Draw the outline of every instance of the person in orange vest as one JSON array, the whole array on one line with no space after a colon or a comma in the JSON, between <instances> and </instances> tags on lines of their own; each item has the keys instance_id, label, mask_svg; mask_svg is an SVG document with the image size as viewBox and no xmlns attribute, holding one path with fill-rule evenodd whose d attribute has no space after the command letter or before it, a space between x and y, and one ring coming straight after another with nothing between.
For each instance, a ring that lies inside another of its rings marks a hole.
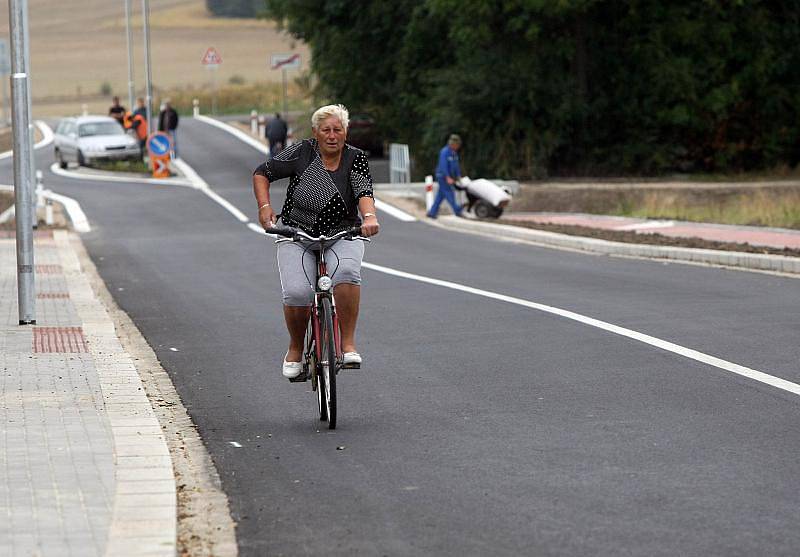
<instances>
[{"instance_id":1,"label":"person in orange vest","mask_svg":"<svg viewBox=\"0 0 800 557\"><path fill-rule=\"evenodd\" d=\"M127 111L123 119L123 124L125 128L134 130L139 141L141 155L143 159L145 155L145 150L148 133L148 129L146 117L138 109L132 113ZM139 99L140 103L143 100Z\"/></svg>"}]
</instances>

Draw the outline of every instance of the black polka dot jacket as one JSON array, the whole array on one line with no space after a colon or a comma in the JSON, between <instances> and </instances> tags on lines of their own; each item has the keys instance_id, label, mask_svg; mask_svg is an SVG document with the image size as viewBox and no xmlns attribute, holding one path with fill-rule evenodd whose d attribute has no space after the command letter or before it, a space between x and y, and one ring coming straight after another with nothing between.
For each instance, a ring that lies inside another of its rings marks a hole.
<instances>
[{"instance_id":1,"label":"black polka dot jacket","mask_svg":"<svg viewBox=\"0 0 800 557\"><path fill-rule=\"evenodd\" d=\"M363 151L346 144L343 151L339 169L335 171L328 171L323 164L316 139L307 139L290 146L258 167L254 173L265 176L271 183L282 178L291 178L281 213L281 219L285 225L298 227L313 236L332 234L362 224L358 214L358 199L364 196L373 197L373 184L366 155Z\"/></svg>"}]
</instances>

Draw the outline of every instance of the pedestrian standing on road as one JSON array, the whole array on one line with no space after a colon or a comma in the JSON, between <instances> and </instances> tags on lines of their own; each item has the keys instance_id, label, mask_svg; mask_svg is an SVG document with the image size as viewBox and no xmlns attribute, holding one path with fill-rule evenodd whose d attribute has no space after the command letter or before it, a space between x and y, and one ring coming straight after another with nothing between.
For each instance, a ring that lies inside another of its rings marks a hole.
<instances>
[{"instance_id":1,"label":"pedestrian standing on road","mask_svg":"<svg viewBox=\"0 0 800 557\"><path fill-rule=\"evenodd\" d=\"M141 159L144 159L146 150L146 142L148 135L148 128L146 116L145 100L141 97L137 99L137 107L134 111L125 114L123 122L123 126L128 130L132 130L136 137L139 143Z\"/></svg>"},{"instance_id":2,"label":"pedestrian standing on road","mask_svg":"<svg viewBox=\"0 0 800 557\"><path fill-rule=\"evenodd\" d=\"M118 96L114 96L112 99L112 104L109 110L108 114L116 120L122 125L123 124L124 116L126 112L126 108L120 104L120 100Z\"/></svg>"},{"instance_id":3,"label":"pedestrian standing on road","mask_svg":"<svg viewBox=\"0 0 800 557\"><path fill-rule=\"evenodd\" d=\"M296 143L270 158L253 172L253 187L258 206L259 223L267 230L276 223L276 215L270 201L269 184L284 177L290 179L281 213L284 225L300 228L311 236L330 235L360 225L362 234L367 237L377 234L379 230L373 195L373 185L366 153L345 143L349 118L348 110L343 105L328 105L318 109L311 117L313 138ZM295 378L301 373L303 343L315 291L306 278L315 274L315 261L308 244L286 242L278 245L277 254L285 316L290 342L282 367L282 374L288 378ZM332 277L340 326L344 364L361 364L362 358L356 349L355 331L360 299L361 267L364 251L364 242L341 239L327 250L334 253L339 265Z\"/></svg>"},{"instance_id":4,"label":"pedestrian standing on road","mask_svg":"<svg viewBox=\"0 0 800 557\"><path fill-rule=\"evenodd\" d=\"M270 120L266 127L265 134L269 143L270 154L274 156L281 152L286 146L288 131L287 123L282 119L279 113L276 113L274 118Z\"/></svg>"},{"instance_id":5,"label":"pedestrian standing on road","mask_svg":"<svg viewBox=\"0 0 800 557\"><path fill-rule=\"evenodd\" d=\"M434 201L427 214L428 217L433 219L437 218L438 211L442 201L446 200L452 208L454 214L460 218L462 215L462 209L456 201L454 189L454 184L461 178L461 174L458 151L460 150L462 142L460 136L456 134L450 134L447 144L440 150L437 168L435 172L438 184L438 190Z\"/></svg>"},{"instance_id":6,"label":"pedestrian standing on road","mask_svg":"<svg viewBox=\"0 0 800 557\"><path fill-rule=\"evenodd\" d=\"M177 129L179 121L179 115L171 105L170 100L165 98L163 108L159 115L159 119L158 130L166 133L170 137L172 145L172 158L178 158L177 139Z\"/></svg>"}]
</instances>

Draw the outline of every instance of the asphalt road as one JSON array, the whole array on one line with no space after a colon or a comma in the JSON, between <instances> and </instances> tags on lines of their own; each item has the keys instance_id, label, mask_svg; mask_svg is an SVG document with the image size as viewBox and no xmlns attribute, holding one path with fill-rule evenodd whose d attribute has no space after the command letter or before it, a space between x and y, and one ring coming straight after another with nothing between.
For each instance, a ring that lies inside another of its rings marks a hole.
<instances>
[{"instance_id":1,"label":"asphalt road","mask_svg":"<svg viewBox=\"0 0 800 557\"><path fill-rule=\"evenodd\" d=\"M75 181L46 173L46 186L80 201L94 228L82 238L110 291L134 320L170 374L214 460L231 503L241 555L650 555L796 555L800 547L799 396L581 323L525 307L365 269L358 345L365 358L364 370L340 375L339 427L332 433L315 419L316 401L305 384L289 384L279 373L286 345L273 246L199 191L177 187ZM419 222L405 223L381 214L382 234L366 249L368 262L558 307L651 335L798 383L800 284L797 279L688 265L584 255L451 232ZM263 156L224 132L187 118L180 123L182 157L221 195L255 219L249 176ZM0 160L0 177L9 184L11 162ZM38 159L50 166L50 147Z\"/></svg>"}]
</instances>

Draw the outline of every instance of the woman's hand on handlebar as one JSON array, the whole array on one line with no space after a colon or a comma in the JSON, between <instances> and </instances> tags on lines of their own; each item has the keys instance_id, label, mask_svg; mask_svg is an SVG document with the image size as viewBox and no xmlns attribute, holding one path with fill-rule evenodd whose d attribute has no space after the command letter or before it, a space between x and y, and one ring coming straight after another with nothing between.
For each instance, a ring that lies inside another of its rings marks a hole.
<instances>
[{"instance_id":1,"label":"woman's hand on handlebar","mask_svg":"<svg viewBox=\"0 0 800 557\"><path fill-rule=\"evenodd\" d=\"M275 225L276 219L275 214L271 206L267 205L262 207L259 211L258 214L259 221L262 227L266 230L271 227Z\"/></svg>"},{"instance_id":2,"label":"woman's hand on handlebar","mask_svg":"<svg viewBox=\"0 0 800 557\"><path fill-rule=\"evenodd\" d=\"M380 227L376 215L371 215L364 218L362 224L361 229L361 233L364 237L368 237L379 234Z\"/></svg>"}]
</instances>

